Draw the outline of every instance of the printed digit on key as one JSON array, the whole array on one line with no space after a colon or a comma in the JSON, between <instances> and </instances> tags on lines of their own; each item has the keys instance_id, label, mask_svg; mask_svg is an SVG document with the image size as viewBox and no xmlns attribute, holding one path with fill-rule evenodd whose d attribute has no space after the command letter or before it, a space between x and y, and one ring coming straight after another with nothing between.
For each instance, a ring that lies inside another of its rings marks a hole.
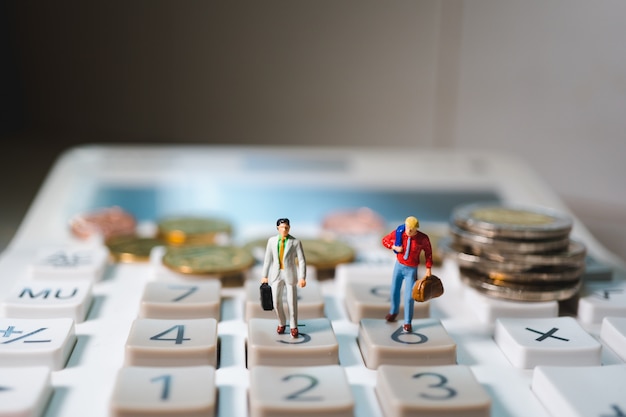
<instances>
[{"instance_id":1,"label":"printed digit on key","mask_svg":"<svg viewBox=\"0 0 626 417\"><path fill-rule=\"evenodd\" d=\"M160 399L164 401L168 400L169 399L170 391L170 387L172 379L172 375L168 374L164 375L163 375L155 377L150 380L150 382L155 383L162 381L163 382L163 386L161 392Z\"/></svg>"},{"instance_id":2,"label":"printed digit on key","mask_svg":"<svg viewBox=\"0 0 626 417\"><path fill-rule=\"evenodd\" d=\"M392 340L398 343L407 344L421 344L425 343L430 339L425 335L414 331L408 332L404 332L401 326L391 335ZM416 336L419 339L414 340ZM403 335L405 338L403 339ZM409 337L408 339L405 337Z\"/></svg>"},{"instance_id":3,"label":"printed digit on key","mask_svg":"<svg viewBox=\"0 0 626 417\"><path fill-rule=\"evenodd\" d=\"M321 401L323 397L317 396L303 396L303 394L314 389L319 383L319 380L313 376L305 374L291 374L283 377L282 381L289 381L294 378L300 378L308 380L309 384L305 387L290 394L285 397L285 399L293 401Z\"/></svg>"},{"instance_id":4,"label":"printed digit on key","mask_svg":"<svg viewBox=\"0 0 626 417\"><path fill-rule=\"evenodd\" d=\"M177 302L182 300L188 297L194 293L198 290L198 286L187 286L177 285L173 285L168 287L169 289L176 290L185 290L185 292L179 296L171 300L173 302Z\"/></svg>"},{"instance_id":5,"label":"printed digit on key","mask_svg":"<svg viewBox=\"0 0 626 417\"><path fill-rule=\"evenodd\" d=\"M189 338L184 338L185 325L176 325L154 336L150 337L150 340L165 341L173 341L177 344L181 344L185 341L192 340ZM176 330L176 338L168 338L162 337Z\"/></svg>"},{"instance_id":6,"label":"printed digit on key","mask_svg":"<svg viewBox=\"0 0 626 417\"><path fill-rule=\"evenodd\" d=\"M447 386L448 380L446 376L437 373L431 372L423 372L421 373L413 374L413 378L417 379L425 377L433 377L438 381L434 383L427 386L435 390L441 390L444 392L437 395L432 395L428 393L420 392L419 396L426 399L439 400L444 400L449 399L457 395L457 391L451 387Z\"/></svg>"}]
</instances>

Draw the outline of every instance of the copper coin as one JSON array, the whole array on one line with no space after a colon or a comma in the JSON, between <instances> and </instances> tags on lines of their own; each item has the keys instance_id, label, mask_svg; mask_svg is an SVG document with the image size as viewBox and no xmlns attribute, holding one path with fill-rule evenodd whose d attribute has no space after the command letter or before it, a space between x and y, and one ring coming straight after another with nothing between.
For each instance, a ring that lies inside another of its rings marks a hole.
<instances>
[{"instance_id":1,"label":"copper coin","mask_svg":"<svg viewBox=\"0 0 626 417\"><path fill-rule=\"evenodd\" d=\"M322 229L326 231L340 235L345 234L357 234L359 235L373 233L382 233L385 228L385 222L381 216L374 211L366 207L362 207L354 210L349 210L337 211L329 214L322 220Z\"/></svg>"},{"instance_id":2,"label":"copper coin","mask_svg":"<svg viewBox=\"0 0 626 417\"><path fill-rule=\"evenodd\" d=\"M70 221L70 228L73 235L82 239L86 239L95 235L100 235L107 239L118 236L131 235L135 233L136 229L136 220L134 216L128 212L117 206L101 209L76 215Z\"/></svg>"}]
</instances>

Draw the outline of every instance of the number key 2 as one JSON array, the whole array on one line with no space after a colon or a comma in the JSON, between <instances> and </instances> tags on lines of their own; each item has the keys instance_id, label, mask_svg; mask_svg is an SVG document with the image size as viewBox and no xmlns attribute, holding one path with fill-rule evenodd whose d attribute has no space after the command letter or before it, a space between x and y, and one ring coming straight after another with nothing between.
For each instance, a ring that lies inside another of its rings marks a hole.
<instances>
[{"instance_id":1,"label":"number key 2","mask_svg":"<svg viewBox=\"0 0 626 417\"><path fill-rule=\"evenodd\" d=\"M340 417L353 417L354 402L348 381L343 368L338 365L328 365L326 366L296 367L283 367L257 366L250 369L250 386L249 397L251 417L257 417L275 415L288 415L302 417L328 415Z\"/></svg>"}]
</instances>

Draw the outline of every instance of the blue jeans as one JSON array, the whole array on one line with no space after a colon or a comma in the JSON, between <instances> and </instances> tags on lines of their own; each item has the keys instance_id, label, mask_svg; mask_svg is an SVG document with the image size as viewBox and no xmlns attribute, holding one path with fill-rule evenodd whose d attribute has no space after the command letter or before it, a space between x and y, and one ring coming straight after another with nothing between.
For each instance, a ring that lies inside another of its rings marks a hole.
<instances>
[{"instance_id":1,"label":"blue jeans","mask_svg":"<svg viewBox=\"0 0 626 417\"><path fill-rule=\"evenodd\" d=\"M400 294L403 281L404 283L404 324L410 324L413 317L414 305L414 301L412 297L412 290L414 283L417 278L417 267L405 266L398 262L396 262L394 267L391 288L391 301L390 314L398 314L400 303Z\"/></svg>"}]
</instances>

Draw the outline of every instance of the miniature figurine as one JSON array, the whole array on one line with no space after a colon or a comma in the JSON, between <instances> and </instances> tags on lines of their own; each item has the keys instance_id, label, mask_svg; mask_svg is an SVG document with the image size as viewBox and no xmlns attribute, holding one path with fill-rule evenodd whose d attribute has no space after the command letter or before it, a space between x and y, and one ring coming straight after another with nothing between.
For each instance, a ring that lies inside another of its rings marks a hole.
<instances>
[{"instance_id":1,"label":"miniature figurine","mask_svg":"<svg viewBox=\"0 0 626 417\"><path fill-rule=\"evenodd\" d=\"M278 235L270 237L267 244L263 266L261 283L269 283L272 289L274 306L279 322L277 329L277 334L284 334L286 326L286 319L283 307L283 290L286 290L289 313L289 323L291 336L296 339L299 335L297 324L297 296L296 285L302 288L306 286L306 262L301 242L289 234L290 222L288 218L281 218L276 221Z\"/></svg>"},{"instance_id":2,"label":"miniature figurine","mask_svg":"<svg viewBox=\"0 0 626 417\"><path fill-rule=\"evenodd\" d=\"M383 246L394 251L396 257L391 286L391 303L390 310L385 319L390 322L395 321L399 311L401 286L404 281L404 318L403 331L412 332L412 322L414 307L414 301L412 297L412 289L417 278L417 274L420 258L420 254L423 250L425 254L426 277L431 275L432 259L432 251L429 237L418 230L419 222L416 217L408 216L404 223L384 237L382 241Z\"/></svg>"}]
</instances>

